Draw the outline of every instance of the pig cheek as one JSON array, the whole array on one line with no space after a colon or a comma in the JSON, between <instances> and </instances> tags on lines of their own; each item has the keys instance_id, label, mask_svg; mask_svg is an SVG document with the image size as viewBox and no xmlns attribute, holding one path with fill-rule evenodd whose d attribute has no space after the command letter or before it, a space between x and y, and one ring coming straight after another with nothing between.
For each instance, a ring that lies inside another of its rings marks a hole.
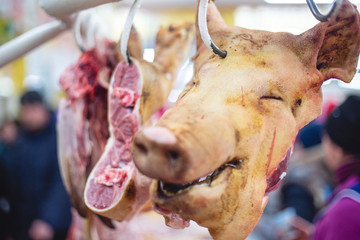
<instances>
[{"instance_id":1,"label":"pig cheek","mask_svg":"<svg viewBox=\"0 0 360 240\"><path fill-rule=\"evenodd\" d=\"M259 176L254 176L254 174L246 170L246 165L243 170L233 170L231 175L228 180L227 186L221 190L221 195L217 199L207 200L209 202L206 210L209 215L205 215L200 219L195 220L198 224L209 228L210 232L216 234L216 232L226 230L226 228L235 229L239 229L240 232L249 233L255 226L261 216L263 208L263 201L266 184L265 183L265 178L259 180ZM216 222L221 222L224 229L218 229L218 224L212 227L213 220L216 219ZM209 219L213 219L210 222Z\"/></svg>"},{"instance_id":2,"label":"pig cheek","mask_svg":"<svg viewBox=\"0 0 360 240\"><path fill-rule=\"evenodd\" d=\"M282 116L280 114L278 118L274 118L273 120L276 125L271 129L275 129L272 131L276 131L275 136L267 151L269 152L268 156L269 166L267 172L268 173L277 166L284 157L296 138L297 133L297 129L295 120L293 116L288 113L283 113ZM272 132L272 133L274 137L274 132Z\"/></svg>"}]
</instances>

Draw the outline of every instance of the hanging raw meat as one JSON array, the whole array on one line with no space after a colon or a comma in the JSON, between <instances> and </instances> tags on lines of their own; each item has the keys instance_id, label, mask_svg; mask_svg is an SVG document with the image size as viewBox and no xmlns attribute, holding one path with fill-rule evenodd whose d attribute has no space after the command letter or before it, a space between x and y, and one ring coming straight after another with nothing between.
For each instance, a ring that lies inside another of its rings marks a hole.
<instances>
[{"instance_id":1,"label":"hanging raw meat","mask_svg":"<svg viewBox=\"0 0 360 240\"><path fill-rule=\"evenodd\" d=\"M115 43L104 39L98 42L96 48L83 53L77 63L69 67L63 74L60 79L60 85L66 94L67 98L60 101L59 106L58 124L57 128L58 136L59 157L60 169L65 186L71 198L74 207L83 218L87 215L87 208L84 202L83 196L86 180L90 172L104 151L106 142L109 137L107 115L107 107L108 103L107 99L109 80L114 69L118 61L118 56ZM129 47L130 53L137 57L142 57L142 49L140 40L135 30L132 30L130 37L132 43Z\"/></svg>"},{"instance_id":2,"label":"hanging raw meat","mask_svg":"<svg viewBox=\"0 0 360 240\"><path fill-rule=\"evenodd\" d=\"M89 209L96 213L118 221L127 220L134 216L149 199L149 188L150 180L137 171L132 160L130 149L133 135L166 101L172 87L177 71L185 57L194 36L194 28L192 24L185 23L181 24L174 24L167 28L161 28L157 36L154 62L150 63L139 58L133 58L129 65L123 61L118 64L113 72L109 92L108 116L110 137L107 142L104 153L88 178L85 190L85 202Z\"/></svg>"},{"instance_id":3,"label":"hanging raw meat","mask_svg":"<svg viewBox=\"0 0 360 240\"><path fill-rule=\"evenodd\" d=\"M321 112L321 84L332 77L349 83L355 74L360 48L360 18L356 7L348 1L344 0L335 15L330 19L299 35L287 33L275 33L227 26L211 0L209 4L207 20L209 32L216 45L227 52L227 56L222 58L209 51L198 37L197 42L197 54L194 59L194 77L180 96L175 105L164 114L155 126L146 128L136 133L133 143L133 155L135 164L142 173L149 177L156 179L151 186L151 198L155 208L165 216L168 226L185 227L188 220L194 220L200 225L208 228L214 240L245 239L257 223L267 202L269 192L275 189L285 174L292 145L298 130L318 116Z\"/></svg>"}]
</instances>

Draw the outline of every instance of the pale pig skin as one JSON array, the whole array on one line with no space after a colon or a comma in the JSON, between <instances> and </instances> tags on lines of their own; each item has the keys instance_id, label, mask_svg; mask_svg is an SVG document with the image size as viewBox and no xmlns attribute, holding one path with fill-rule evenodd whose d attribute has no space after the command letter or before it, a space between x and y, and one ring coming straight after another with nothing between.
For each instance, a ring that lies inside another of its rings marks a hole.
<instances>
[{"instance_id":1,"label":"pale pig skin","mask_svg":"<svg viewBox=\"0 0 360 240\"><path fill-rule=\"evenodd\" d=\"M155 127L146 128L135 135L132 148L135 164L142 173L154 179L151 189L152 201L155 206L179 214L182 218L194 220L200 225L208 228L214 239L245 239L257 223L267 202L266 190L269 184L268 179L282 160L293 143L299 129L321 114L322 97L320 88L323 82L330 78L336 78L349 83L356 71L360 42L359 15L355 7L345 0L336 15L328 22L320 23L305 33L296 36L288 33L273 33L226 26L213 3L209 2L208 17L208 27L213 41L222 49L227 51L227 57L223 59L209 51L202 43L198 33L197 38L198 52L194 59L195 65L194 77L178 99L176 105L165 113ZM214 171L224 164L234 160L242 160L240 167L234 168L227 167L210 183L186 188L172 196L166 195L160 189L159 181L176 184L187 184Z\"/></svg>"}]
</instances>

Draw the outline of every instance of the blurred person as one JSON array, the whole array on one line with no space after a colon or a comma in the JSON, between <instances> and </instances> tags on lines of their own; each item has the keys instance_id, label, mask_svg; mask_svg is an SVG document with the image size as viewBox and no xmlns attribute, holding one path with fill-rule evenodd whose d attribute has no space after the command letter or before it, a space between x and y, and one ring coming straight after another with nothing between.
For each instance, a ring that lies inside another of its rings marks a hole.
<instances>
[{"instance_id":1,"label":"blurred person","mask_svg":"<svg viewBox=\"0 0 360 240\"><path fill-rule=\"evenodd\" d=\"M327 120L325 128L325 133L323 137L323 146L326 157L326 162L328 166L335 174L338 185L330 198L327 206L318 217L315 227L315 231L313 237L314 240L325 239L329 240L336 239L360 239L360 143L359 139L360 133L360 96L350 96L337 108L332 113Z\"/></svg>"},{"instance_id":2,"label":"blurred person","mask_svg":"<svg viewBox=\"0 0 360 240\"><path fill-rule=\"evenodd\" d=\"M297 239L306 239L321 240L336 240L340 239L353 240L360 239L360 143L359 139L360 133L360 96L349 96L339 107L335 109L328 118L325 125L325 132L322 138L323 148L325 155L326 164L334 174L337 182L337 185L327 202L326 207L315 217L315 226L300 218L295 218L292 225L300 231Z\"/></svg>"},{"instance_id":3,"label":"blurred person","mask_svg":"<svg viewBox=\"0 0 360 240\"><path fill-rule=\"evenodd\" d=\"M0 239L9 239L10 232L9 231L9 223L8 223L10 207L8 199L8 195L9 191L8 188L6 172L5 167L7 161L10 161L11 157L11 150L16 138L17 134L17 127L15 122L11 121L5 121L0 128L0 188Z\"/></svg>"},{"instance_id":4,"label":"blurred person","mask_svg":"<svg viewBox=\"0 0 360 240\"><path fill-rule=\"evenodd\" d=\"M282 210L290 207L296 209L296 215L310 222L312 222L316 214L324 205L327 197L331 194L331 190L334 185L334 180L333 175L325 162L325 155L321 145L322 141L321 139L324 126L324 123L317 119L316 119L300 130L295 143L294 152L290 161L286 177L283 181L280 189L281 195Z\"/></svg>"},{"instance_id":5,"label":"blurred person","mask_svg":"<svg viewBox=\"0 0 360 240\"><path fill-rule=\"evenodd\" d=\"M10 227L13 238L21 240L32 239L37 240L66 239L67 232L71 221L70 202L61 180L57 159L57 150L56 133L55 114L48 109L44 103L41 95L34 91L28 91L21 98L21 107L19 117L20 127L16 138L12 146L11 161L6 161L5 168L9 193L10 211Z\"/></svg>"}]
</instances>

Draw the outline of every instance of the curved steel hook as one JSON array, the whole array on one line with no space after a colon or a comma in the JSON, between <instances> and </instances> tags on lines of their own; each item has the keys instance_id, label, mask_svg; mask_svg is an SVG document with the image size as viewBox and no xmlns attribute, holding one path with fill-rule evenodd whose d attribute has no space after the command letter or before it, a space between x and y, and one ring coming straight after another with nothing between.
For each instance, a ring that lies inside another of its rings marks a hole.
<instances>
[{"instance_id":1,"label":"curved steel hook","mask_svg":"<svg viewBox=\"0 0 360 240\"><path fill-rule=\"evenodd\" d=\"M120 41L120 48L123 59L129 64L131 63L130 55L128 49L128 43L132 26L133 24L133 20L137 9L140 8L141 2L141 0L135 0L133 4L132 5L126 20L121 36Z\"/></svg>"},{"instance_id":2,"label":"curved steel hook","mask_svg":"<svg viewBox=\"0 0 360 240\"><path fill-rule=\"evenodd\" d=\"M341 4L342 4L343 0L338 0L334 1L332 6L329 12L325 15L322 14L319 10L314 0L306 0L307 3L312 13L316 19L322 22L326 22L337 10Z\"/></svg>"},{"instance_id":3,"label":"curved steel hook","mask_svg":"<svg viewBox=\"0 0 360 240\"><path fill-rule=\"evenodd\" d=\"M221 57L221 58L225 58L227 56L227 52L217 47L211 39L211 38L208 31L207 22L207 12L208 0L200 0L199 4L198 15L198 22L200 34L202 39L204 43L207 47L210 50Z\"/></svg>"},{"instance_id":4,"label":"curved steel hook","mask_svg":"<svg viewBox=\"0 0 360 240\"><path fill-rule=\"evenodd\" d=\"M83 53L88 50L96 47L97 43L97 39L104 38L111 39L110 31L107 26L93 11L89 10L85 10L78 13L75 20L73 24L73 32L76 44ZM84 27L83 32L81 31Z\"/></svg>"},{"instance_id":5,"label":"curved steel hook","mask_svg":"<svg viewBox=\"0 0 360 240\"><path fill-rule=\"evenodd\" d=\"M81 18L79 14L77 14L75 21L73 25L73 33L75 40L76 44L79 48L82 53L84 53L86 50L85 46L83 44L83 40L81 34Z\"/></svg>"}]
</instances>

